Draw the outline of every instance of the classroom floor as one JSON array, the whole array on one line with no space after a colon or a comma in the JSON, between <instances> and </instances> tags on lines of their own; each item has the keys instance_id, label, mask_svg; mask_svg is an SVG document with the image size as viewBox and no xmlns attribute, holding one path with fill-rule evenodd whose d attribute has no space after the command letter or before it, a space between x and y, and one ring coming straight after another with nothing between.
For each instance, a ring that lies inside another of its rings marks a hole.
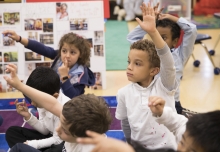
<instances>
[{"instance_id":1,"label":"classroom floor","mask_svg":"<svg viewBox=\"0 0 220 152\"><path fill-rule=\"evenodd\" d=\"M180 85L181 92L180 95L180 100L183 107L199 112L204 112L220 109L220 75L214 75L214 69L204 49L201 45L195 45L193 53L196 59L200 60L201 64L200 67L196 68L193 65L193 59L191 56L185 67L184 72L183 78ZM129 83L127 79L125 71L106 71L106 84L107 88L104 90L95 90L88 88L86 89L86 93L93 93L99 96L114 96L117 94L117 90ZM209 50L214 48L215 43L220 35L220 29L208 29L206 30L198 30L198 33L205 34L209 34L212 38L211 40L207 40L203 41L207 46ZM21 98L24 96L19 92L14 93L0 93L0 98ZM217 67L220 67L220 41L216 48L215 52L216 50L215 56L212 57ZM130 31L138 24L135 22L129 22L128 25Z\"/></svg>"}]
</instances>

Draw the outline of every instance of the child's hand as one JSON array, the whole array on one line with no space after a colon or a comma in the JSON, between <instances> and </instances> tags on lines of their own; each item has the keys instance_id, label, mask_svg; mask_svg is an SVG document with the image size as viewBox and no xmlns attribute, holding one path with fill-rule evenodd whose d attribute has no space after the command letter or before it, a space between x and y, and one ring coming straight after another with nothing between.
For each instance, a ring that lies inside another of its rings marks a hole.
<instances>
[{"instance_id":1,"label":"child's hand","mask_svg":"<svg viewBox=\"0 0 220 152\"><path fill-rule=\"evenodd\" d=\"M162 14L161 12L162 12L164 8L162 7L159 11L158 9L159 5L159 1L155 7L154 5L154 9L153 7L155 13L155 17L157 21L158 20Z\"/></svg>"},{"instance_id":2,"label":"child's hand","mask_svg":"<svg viewBox=\"0 0 220 152\"><path fill-rule=\"evenodd\" d=\"M68 62L66 58L65 59L62 65L58 68L58 72L60 76L61 80L62 81L63 81L62 78L66 76L68 76L69 71ZM65 79L65 81L66 81L66 80Z\"/></svg>"},{"instance_id":3,"label":"child's hand","mask_svg":"<svg viewBox=\"0 0 220 152\"><path fill-rule=\"evenodd\" d=\"M149 101L148 105L150 108L153 114L153 115L160 116L163 114L163 110L165 105L165 100L162 99L162 98L154 96L150 96L152 97L149 97Z\"/></svg>"},{"instance_id":4,"label":"child's hand","mask_svg":"<svg viewBox=\"0 0 220 152\"><path fill-rule=\"evenodd\" d=\"M178 21L178 17L174 16L170 14L162 14L159 16L159 20L168 19L172 21L177 22Z\"/></svg>"},{"instance_id":5,"label":"child's hand","mask_svg":"<svg viewBox=\"0 0 220 152\"><path fill-rule=\"evenodd\" d=\"M28 108L25 101L24 102L24 98L22 102L18 102L18 98L17 100L16 98L15 103L17 113L24 117L26 119L24 120L29 120L31 116L32 115L28 112Z\"/></svg>"},{"instance_id":6,"label":"child's hand","mask_svg":"<svg viewBox=\"0 0 220 152\"><path fill-rule=\"evenodd\" d=\"M16 32L11 30L8 30L4 31L1 33L5 35L3 36L7 36L11 38L16 41L19 41L20 37L20 36L15 33Z\"/></svg>"},{"instance_id":7,"label":"child's hand","mask_svg":"<svg viewBox=\"0 0 220 152\"><path fill-rule=\"evenodd\" d=\"M86 131L86 135L87 134L89 137L86 138L77 138L77 142L79 143L86 144L91 144L95 145L95 148L91 151L94 152L120 152L124 151L129 152L134 152L133 148L131 148L131 146L121 141L111 138L107 138L100 134L90 131ZM88 138L90 137L91 137L92 138Z\"/></svg>"},{"instance_id":8,"label":"child's hand","mask_svg":"<svg viewBox=\"0 0 220 152\"><path fill-rule=\"evenodd\" d=\"M147 32L147 33L152 34L156 31L155 15L154 9L149 5L151 5L150 1L147 6L144 2L142 5L141 10L142 8L143 22L138 18L136 18L136 19L138 23L141 27L141 28Z\"/></svg>"},{"instance_id":9,"label":"child's hand","mask_svg":"<svg viewBox=\"0 0 220 152\"><path fill-rule=\"evenodd\" d=\"M7 76L3 76L5 80L6 80L8 84L15 88L19 90L19 87L23 84L18 78L16 73L17 69L17 66L13 64L8 64L6 67L6 73L10 73L11 78L10 78Z\"/></svg>"}]
</instances>

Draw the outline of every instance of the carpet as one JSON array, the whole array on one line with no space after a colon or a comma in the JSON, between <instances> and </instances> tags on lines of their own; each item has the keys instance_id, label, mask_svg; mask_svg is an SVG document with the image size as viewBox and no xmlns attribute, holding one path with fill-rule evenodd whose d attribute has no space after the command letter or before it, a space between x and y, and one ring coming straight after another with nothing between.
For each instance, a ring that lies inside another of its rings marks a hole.
<instances>
[{"instance_id":1,"label":"carpet","mask_svg":"<svg viewBox=\"0 0 220 152\"><path fill-rule=\"evenodd\" d=\"M23 118L16 112L14 103L15 99L0 99L0 115L1 115L3 119L3 123L0 127L0 152L7 152L9 148L7 143L5 139L5 133L8 127L13 126L22 126L23 124ZM106 101L110 108L110 110L113 120L109 130L106 134L109 138L110 137L125 141L125 138L121 128L120 121L115 118L115 112L117 104L116 97L114 96L104 96L105 101ZM30 128L32 127L30 126L26 123L23 127ZM33 108L33 107L29 105L29 108ZM20 101L22 101L22 99L17 99Z\"/></svg>"},{"instance_id":2,"label":"carpet","mask_svg":"<svg viewBox=\"0 0 220 152\"><path fill-rule=\"evenodd\" d=\"M213 29L220 28L220 19L213 16L192 16L192 20L191 18L192 24L193 22L196 26L197 24L197 29Z\"/></svg>"},{"instance_id":3,"label":"carpet","mask_svg":"<svg viewBox=\"0 0 220 152\"><path fill-rule=\"evenodd\" d=\"M128 33L128 29L127 22L125 21L116 21L108 20L105 24L106 28L105 37L106 61L106 70L125 70L127 66L127 59L130 46L129 42L127 41L126 37Z\"/></svg>"}]
</instances>

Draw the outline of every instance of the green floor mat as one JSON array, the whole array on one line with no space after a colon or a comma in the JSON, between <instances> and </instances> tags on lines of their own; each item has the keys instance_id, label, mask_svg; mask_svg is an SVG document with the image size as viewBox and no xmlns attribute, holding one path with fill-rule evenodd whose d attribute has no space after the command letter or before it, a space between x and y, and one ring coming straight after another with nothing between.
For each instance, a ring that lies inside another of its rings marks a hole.
<instances>
[{"instance_id":1,"label":"green floor mat","mask_svg":"<svg viewBox=\"0 0 220 152\"><path fill-rule=\"evenodd\" d=\"M127 66L127 62L128 54L130 46L129 42L126 39L126 37L128 33L128 29L127 22L123 21L107 21L105 24L106 28L105 37L106 61L106 70L125 70Z\"/></svg>"}]
</instances>

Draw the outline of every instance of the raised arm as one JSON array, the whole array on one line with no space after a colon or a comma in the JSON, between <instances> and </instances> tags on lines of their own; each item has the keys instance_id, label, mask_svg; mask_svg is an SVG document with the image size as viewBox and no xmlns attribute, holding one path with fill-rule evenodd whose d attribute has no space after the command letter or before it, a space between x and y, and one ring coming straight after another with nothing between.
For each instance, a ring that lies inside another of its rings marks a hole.
<instances>
[{"instance_id":1,"label":"raised arm","mask_svg":"<svg viewBox=\"0 0 220 152\"><path fill-rule=\"evenodd\" d=\"M9 64L6 66L7 70L5 71L10 72L11 78L7 77L9 76L4 76L4 78L7 82L9 84L26 95L28 97L33 100L40 106L44 108L48 111L52 113L58 117L59 117L62 111L63 106L52 96L43 92L37 90L22 83L18 78L16 73L17 69L17 67L13 64Z\"/></svg>"}]
</instances>

